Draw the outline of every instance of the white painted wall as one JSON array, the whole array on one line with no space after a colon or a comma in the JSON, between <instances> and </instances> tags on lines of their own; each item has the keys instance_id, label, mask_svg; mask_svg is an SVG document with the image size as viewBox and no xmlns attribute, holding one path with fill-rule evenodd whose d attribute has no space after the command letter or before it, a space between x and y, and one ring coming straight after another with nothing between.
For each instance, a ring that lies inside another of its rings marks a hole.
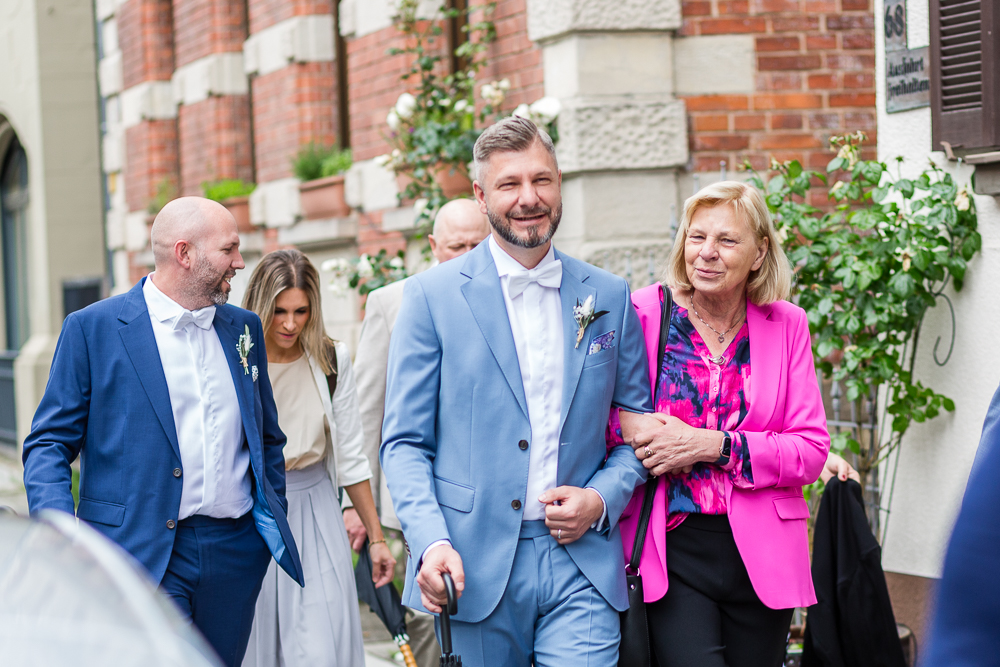
<instances>
[{"instance_id":1,"label":"white painted wall","mask_svg":"<svg viewBox=\"0 0 1000 667\"><path fill-rule=\"evenodd\" d=\"M954 353L946 366L940 368L933 360L933 347L939 335L942 339L938 357L943 358L949 342L951 324L947 306L943 300L929 312L920 335L916 374L925 384L955 400L957 410L925 424L910 427L899 455L894 492L883 547L883 567L889 571L928 577L939 577L947 544L976 451L986 410L1000 379L1000 358L991 352L991 344L1000 326L1000 300L996 286L1000 284L1000 205L994 197L975 196L984 250L970 263L963 291L948 290L955 308L956 334ZM968 183L973 169L948 162L940 151L931 151L931 117L929 107L889 115L885 111L884 44L877 38L878 158L893 165L895 156L905 156L904 172L911 175L921 172L929 158L944 166L961 183ZM928 0L908 0L909 48L928 46ZM876 36L882 35L882 0L876 4ZM884 468L890 474L895 460Z\"/></svg>"}]
</instances>

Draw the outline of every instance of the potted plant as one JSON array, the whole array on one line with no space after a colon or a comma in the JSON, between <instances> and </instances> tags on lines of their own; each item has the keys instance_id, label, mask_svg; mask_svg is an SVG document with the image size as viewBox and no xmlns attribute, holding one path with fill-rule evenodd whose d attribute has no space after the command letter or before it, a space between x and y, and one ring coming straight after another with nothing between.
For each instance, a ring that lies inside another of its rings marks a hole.
<instances>
[{"instance_id":1,"label":"potted plant","mask_svg":"<svg viewBox=\"0 0 1000 667\"><path fill-rule=\"evenodd\" d=\"M350 209L345 199L343 174L349 169L352 163L352 155L350 149L340 150L334 147L325 147L311 143L301 148L293 163L294 173L302 182L299 186L302 214L306 220L312 220L336 217L344 217L350 214Z\"/></svg>"},{"instance_id":2,"label":"potted plant","mask_svg":"<svg viewBox=\"0 0 1000 667\"><path fill-rule=\"evenodd\" d=\"M228 179L214 182L203 182L202 187L205 197L220 203L228 209L235 219L239 232L249 232L254 231L254 227L250 221L249 208L249 196L255 188L255 184L245 182L238 179Z\"/></svg>"}]
</instances>

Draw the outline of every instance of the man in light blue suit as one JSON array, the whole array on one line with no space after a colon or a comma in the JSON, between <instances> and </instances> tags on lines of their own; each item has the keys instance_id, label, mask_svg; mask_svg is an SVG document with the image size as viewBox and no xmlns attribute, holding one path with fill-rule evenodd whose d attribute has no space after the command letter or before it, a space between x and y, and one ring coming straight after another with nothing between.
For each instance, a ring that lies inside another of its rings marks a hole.
<instances>
[{"instance_id":1,"label":"man in light blue suit","mask_svg":"<svg viewBox=\"0 0 1000 667\"><path fill-rule=\"evenodd\" d=\"M555 251L551 242L561 215L560 174L551 140L529 121L516 117L501 121L484 132L475 146L476 195L492 226L492 236L465 256L409 279L390 346L381 462L410 553L404 597L405 604L438 612L445 599L442 572L450 572L463 595L452 627L456 649L467 665L616 665L620 635L618 612L628 607L622 550L617 522L634 489L647 475L629 446L606 450L605 433L611 406L622 408L623 428L633 432L639 413L651 411L647 364L640 327L624 280Z\"/></svg>"},{"instance_id":2,"label":"man in light blue suit","mask_svg":"<svg viewBox=\"0 0 1000 667\"><path fill-rule=\"evenodd\" d=\"M23 449L24 480L31 512L50 509L74 513L70 463L81 456L80 495L76 515L129 551L201 631L227 665L240 665L247 645L257 596L271 555L300 585L304 585L301 567L286 517L283 447L286 439L280 430L268 375L263 332L259 318L249 311L226 305L232 276L243 266L235 220L223 206L205 199L188 197L169 202L156 217L151 232L156 271L123 295L107 299L67 316L55 353L48 383Z\"/></svg>"}]
</instances>

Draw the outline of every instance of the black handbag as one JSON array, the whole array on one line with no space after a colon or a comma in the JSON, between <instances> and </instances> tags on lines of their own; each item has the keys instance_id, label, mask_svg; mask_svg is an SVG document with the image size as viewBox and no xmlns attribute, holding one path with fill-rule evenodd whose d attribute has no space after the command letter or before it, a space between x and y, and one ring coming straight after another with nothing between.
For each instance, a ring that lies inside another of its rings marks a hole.
<instances>
[{"instance_id":1,"label":"black handbag","mask_svg":"<svg viewBox=\"0 0 1000 667\"><path fill-rule=\"evenodd\" d=\"M655 663L652 657L643 587L639 566L655 494L660 479L651 475L646 483L643 503L637 528L631 557L626 567L626 578L629 602L629 609L620 613L621 639L618 667L650 667ZM664 285L660 287L663 292L657 369L662 368L672 308L672 296L668 287ZM654 410L656 404L655 387L654 389Z\"/></svg>"}]
</instances>

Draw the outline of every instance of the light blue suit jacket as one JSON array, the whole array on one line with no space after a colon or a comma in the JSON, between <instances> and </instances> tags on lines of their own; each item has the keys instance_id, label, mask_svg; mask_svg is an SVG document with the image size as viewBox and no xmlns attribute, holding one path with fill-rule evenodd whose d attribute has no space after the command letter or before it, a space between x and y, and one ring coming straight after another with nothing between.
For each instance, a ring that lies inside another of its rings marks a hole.
<instances>
[{"instance_id":1,"label":"light blue suit jacket","mask_svg":"<svg viewBox=\"0 0 1000 667\"><path fill-rule=\"evenodd\" d=\"M173 471L183 469L167 384L142 289L145 277L126 294L103 300L67 316L55 352L48 383L23 448L24 480L31 512L51 508L74 513L74 503L70 487L72 461L81 456L80 496L77 516L130 552L149 572L156 583L160 583L172 552L176 522L180 506L182 479ZM263 331L258 316L235 306L217 306L214 326L226 356L238 398L246 446L249 451L254 494L253 514L256 526L275 559L291 577L304 586L299 557L286 518L283 446L286 440L277 423L277 413L268 377ZM236 343L248 326L253 343L247 364L257 368L257 378L243 370Z\"/></svg>"},{"instance_id":2,"label":"light blue suit jacket","mask_svg":"<svg viewBox=\"0 0 1000 667\"><path fill-rule=\"evenodd\" d=\"M490 614L503 595L512 567L527 491L529 452L518 447L521 439L531 442L531 431L515 345L498 274L486 242L464 256L409 279L390 345L381 462L410 553L403 603L422 610L419 590L415 583L415 560L436 540L449 539L463 559L466 582L457 620L476 623ZM560 295L564 320L565 352L557 484L595 488L606 500L608 521L600 532L592 529L566 548L578 567L614 609L623 610L628 606L618 520L635 487L645 481L646 472L629 446L617 447L607 454L605 436L611 405L638 412L652 410L645 349L639 322L630 302L628 284L622 279L556 251L564 267ZM589 326L578 348L572 307L593 295L596 311L610 311ZM591 339L614 331L614 347L588 355Z\"/></svg>"}]
</instances>

